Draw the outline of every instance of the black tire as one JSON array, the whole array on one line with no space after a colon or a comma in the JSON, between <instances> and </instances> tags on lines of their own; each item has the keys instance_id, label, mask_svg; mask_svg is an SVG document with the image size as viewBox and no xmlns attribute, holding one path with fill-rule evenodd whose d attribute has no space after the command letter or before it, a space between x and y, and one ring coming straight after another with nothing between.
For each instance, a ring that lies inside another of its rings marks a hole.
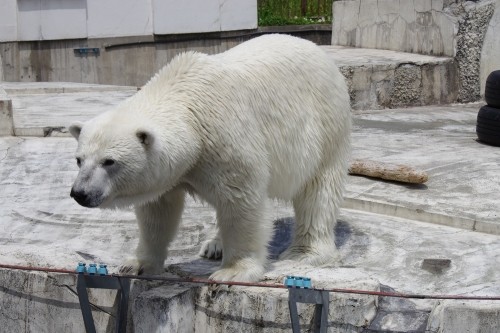
<instances>
[{"instance_id":1,"label":"black tire","mask_svg":"<svg viewBox=\"0 0 500 333\"><path fill-rule=\"evenodd\" d=\"M480 108L477 118L476 131L479 140L485 143L496 146L500 146L500 109L494 108L490 106L484 106Z\"/></svg>"},{"instance_id":2,"label":"black tire","mask_svg":"<svg viewBox=\"0 0 500 333\"><path fill-rule=\"evenodd\" d=\"M492 131L494 132L495 131L500 127L498 126L497 126L483 122L478 121L476 126L481 128L485 130Z\"/></svg>"},{"instance_id":3,"label":"black tire","mask_svg":"<svg viewBox=\"0 0 500 333\"><path fill-rule=\"evenodd\" d=\"M477 124L480 125L490 127L496 128L495 129L500 127L500 120L496 120L489 118L482 117L478 116L477 119ZM498 110L500 110L499 108Z\"/></svg>"},{"instance_id":4,"label":"black tire","mask_svg":"<svg viewBox=\"0 0 500 333\"><path fill-rule=\"evenodd\" d=\"M500 108L500 69L495 71L491 72L486 81L485 90L485 100L488 105L496 108Z\"/></svg>"}]
</instances>

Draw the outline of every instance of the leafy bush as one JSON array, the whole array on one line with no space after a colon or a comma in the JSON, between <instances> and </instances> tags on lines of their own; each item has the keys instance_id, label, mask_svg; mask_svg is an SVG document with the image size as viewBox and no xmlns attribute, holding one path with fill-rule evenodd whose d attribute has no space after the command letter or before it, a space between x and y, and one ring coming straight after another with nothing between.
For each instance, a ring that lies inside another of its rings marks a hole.
<instances>
[{"instance_id":1,"label":"leafy bush","mask_svg":"<svg viewBox=\"0 0 500 333\"><path fill-rule=\"evenodd\" d=\"M332 15L332 0L258 0L258 18L260 26L284 25L303 24L331 23Z\"/></svg>"}]
</instances>

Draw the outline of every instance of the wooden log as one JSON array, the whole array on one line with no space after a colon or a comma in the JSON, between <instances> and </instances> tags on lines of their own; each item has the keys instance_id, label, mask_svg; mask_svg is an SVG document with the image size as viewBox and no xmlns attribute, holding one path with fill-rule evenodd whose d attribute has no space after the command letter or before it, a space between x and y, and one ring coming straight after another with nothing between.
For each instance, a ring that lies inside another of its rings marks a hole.
<instances>
[{"instance_id":1,"label":"wooden log","mask_svg":"<svg viewBox=\"0 0 500 333\"><path fill-rule=\"evenodd\" d=\"M428 179L428 175L425 171L417 170L410 166L398 164L393 164L367 160L353 160L350 165L349 169L349 173L355 175L361 175L393 181L417 184L425 183Z\"/></svg>"}]
</instances>

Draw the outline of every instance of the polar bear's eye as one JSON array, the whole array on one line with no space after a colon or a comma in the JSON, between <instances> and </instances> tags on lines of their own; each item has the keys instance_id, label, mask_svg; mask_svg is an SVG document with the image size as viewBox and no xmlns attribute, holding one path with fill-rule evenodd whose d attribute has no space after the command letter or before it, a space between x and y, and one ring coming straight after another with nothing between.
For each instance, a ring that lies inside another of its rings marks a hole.
<instances>
[{"instance_id":1,"label":"polar bear's eye","mask_svg":"<svg viewBox=\"0 0 500 333\"><path fill-rule=\"evenodd\" d=\"M81 159L80 158L76 158L76 162L78 167L82 166L81 165Z\"/></svg>"},{"instance_id":2,"label":"polar bear's eye","mask_svg":"<svg viewBox=\"0 0 500 333\"><path fill-rule=\"evenodd\" d=\"M102 165L105 166L111 166L115 164L115 161L111 159L107 159L103 161Z\"/></svg>"}]
</instances>

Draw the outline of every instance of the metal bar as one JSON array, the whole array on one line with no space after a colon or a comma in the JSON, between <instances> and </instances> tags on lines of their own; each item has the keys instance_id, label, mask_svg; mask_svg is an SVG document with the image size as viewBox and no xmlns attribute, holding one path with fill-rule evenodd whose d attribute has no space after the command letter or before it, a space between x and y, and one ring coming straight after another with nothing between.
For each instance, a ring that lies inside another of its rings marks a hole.
<instances>
[{"instance_id":1,"label":"metal bar","mask_svg":"<svg viewBox=\"0 0 500 333\"><path fill-rule=\"evenodd\" d=\"M86 275L79 275L84 277L86 285L87 288L98 289L114 289L119 290L121 289L121 285L118 278L108 275L104 276L94 275L90 275L84 274Z\"/></svg>"},{"instance_id":2,"label":"metal bar","mask_svg":"<svg viewBox=\"0 0 500 333\"><path fill-rule=\"evenodd\" d=\"M328 326L329 308L329 303L330 299L329 296L329 292L323 291L321 291L322 303L322 311L321 318L320 333L327 333Z\"/></svg>"},{"instance_id":3,"label":"metal bar","mask_svg":"<svg viewBox=\"0 0 500 333\"><path fill-rule=\"evenodd\" d=\"M312 330L314 333L319 332L324 333L322 332L321 331L322 319L322 315L323 305L321 304L316 304L315 307L313 317L313 325Z\"/></svg>"},{"instance_id":4,"label":"metal bar","mask_svg":"<svg viewBox=\"0 0 500 333\"><path fill-rule=\"evenodd\" d=\"M118 305L118 309L117 313L118 315L116 318L116 333L126 332L127 325L128 307L129 296L130 288L130 279L122 279L118 277L117 279L119 284L121 285L120 290L120 300Z\"/></svg>"},{"instance_id":5,"label":"metal bar","mask_svg":"<svg viewBox=\"0 0 500 333\"><path fill-rule=\"evenodd\" d=\"M417 299L432 299L443 300L447 299L454 300L468 300L491 301L500 301L500 295L488 296L462 295L439 295L417 294L409 294L394 292L385 292L369 290L332 288L330 289L314 289L320 291L326 291L332 293L367 295L396 298ZM176 278L160 276L156 276L113 274L112 277L118 277L132 279L152 281L160 281L176 283L184 283L225 285L246 286L268 288L275 288L284 289L288 287L281 284L257 283L253 283L233 281L220 281L201 278ZM36 271L48 273L76 274L75 270L61 269L57 269L45 267L24 266L16 265L0 264L0 269L9 269L27 271Z\"/></svg>"},{"instance_id":6,"label":"metal bar","mask_svg":"<svg viewBox=\"0 0 500 333\"><path fill-rule=\"evenodd\" d=\"M289 305L289 309L292 327L292 332L295 333L300 333L300 326L297 307L297 303L291 291L293 289L289 289L289 299L288 301Z\"/></svg>"},{"instance_id":7,"label":"metal bar","mask_svg":"<svg viewBox=\"0 0 500 333\"><path fill-rule=\"evenodd\" d=\"M329 309L329 292L319 290L309 289L289 288L289 299L288 301L293 333L300 333L300 326L297 308L297 303L302 303L315 304L315 308L312 323L314 333L327 333Z\"/></svg>"},{"instance_id":8,"label":"metal bar","mask_svg":"<svg viewBox=\"0 0 500 333\"><path fill-rule=\"evenodd\" d=\"M78 274L77 287L79 300L86 331L88 333L95 333L96 331L88 296L87 288L98 289L117 289L118 304L117 315L115 318L116 333L125 333L126 331L128 310L128 305L130 289L130 279L126 278L122 278L115 276L110 276L88 275Z\"/></svg>"},{"instance_id":9,"label":"metal bar","mask_svg":"<svg viewBox=\"0 0 500 333\"><path fill-rule=\"evenodd\" d=\"M87 289L84 275L78 275L77 284L77 290L81 309L85 327L86 333L96 333L95 325L94 322L88 297Z\"/></svg>"}]
</instances>

